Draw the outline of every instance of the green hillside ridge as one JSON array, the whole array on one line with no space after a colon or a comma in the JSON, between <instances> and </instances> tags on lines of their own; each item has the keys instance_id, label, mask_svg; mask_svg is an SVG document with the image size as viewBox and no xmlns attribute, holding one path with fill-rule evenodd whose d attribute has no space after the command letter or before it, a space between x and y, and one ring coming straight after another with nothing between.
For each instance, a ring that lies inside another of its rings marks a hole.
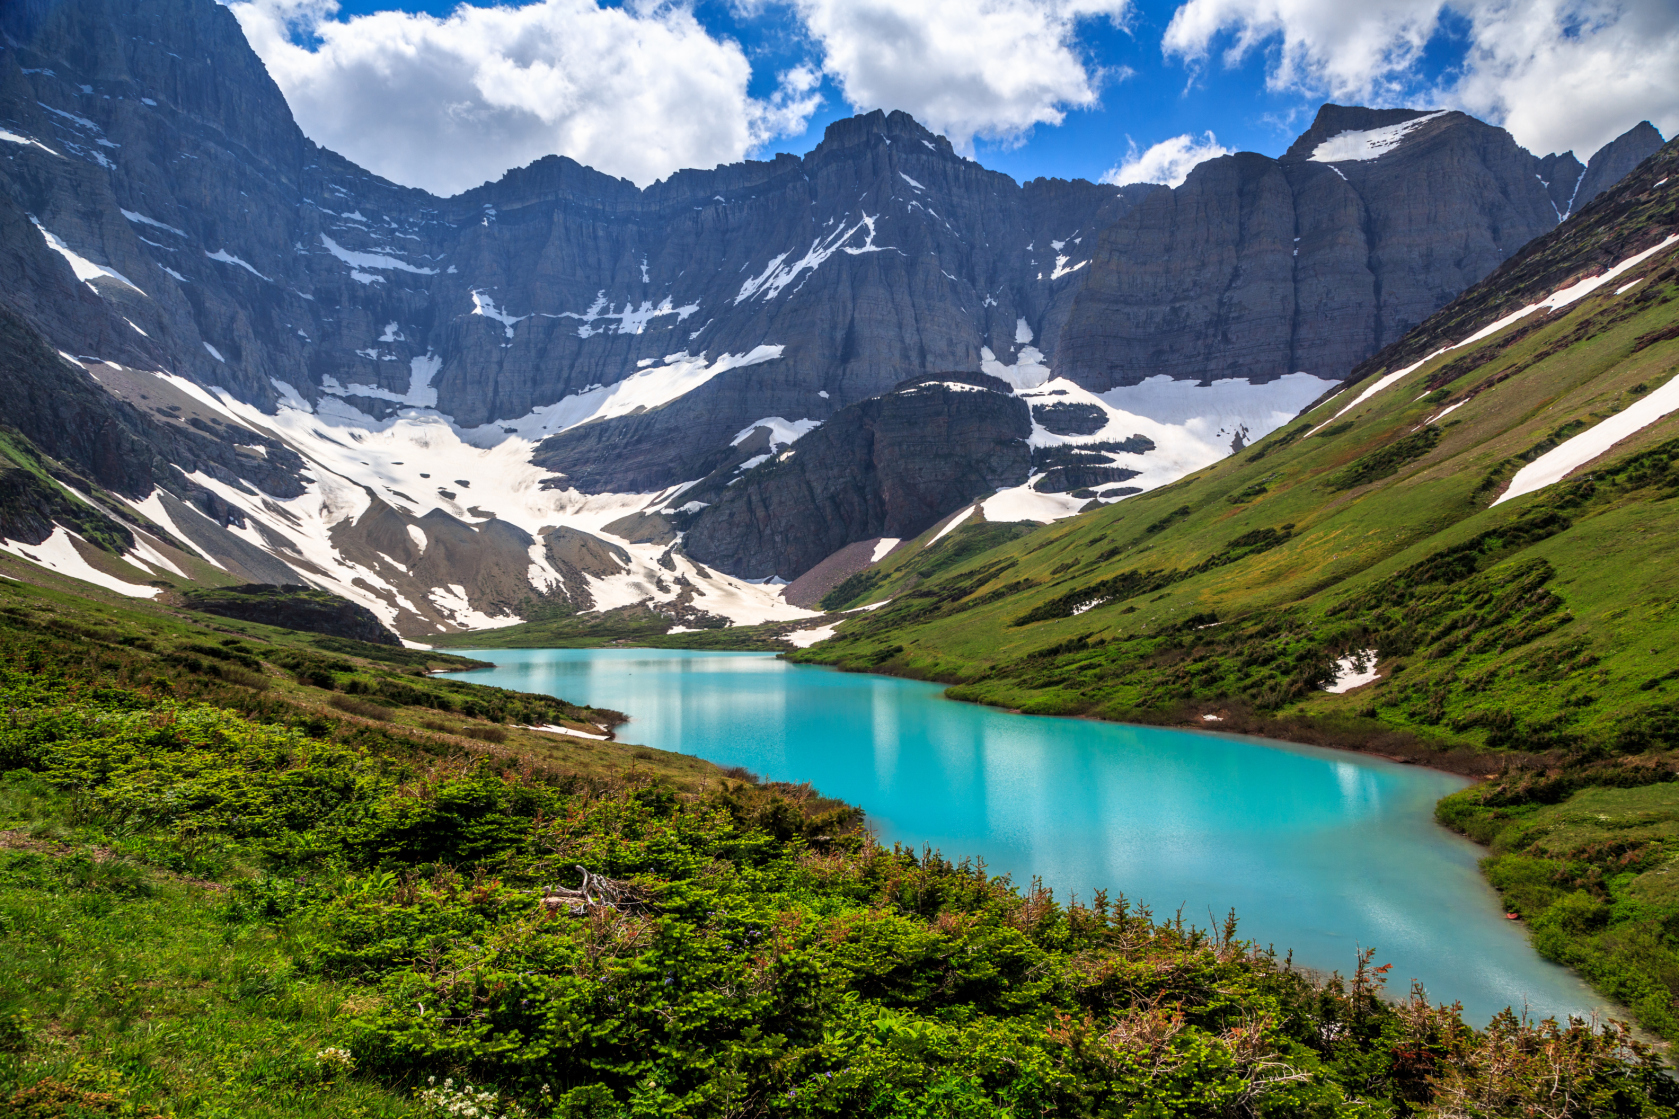
<instances>
[{"instance_id":1,"label":"green hillside ridge","mask_svg":"<svg viewBox=\"0 0 1679 1119\"><path fill-rule=\"evenodd\" d=\"M1079 905L988 875L982 866L873 842L855 810L797 786L762 785L693 760L596 741L569 758L522 731L497 743L425 729L445 696L451 720L510 730L513 718L613 719L554 699L425 678L465 658L363 644L0 582L0 930L0 1116L497 1117L1186 1115L1367 1116L1498 1114L1673 1116L1679 1093L1659 1058L1620 1026L1525 1022L1506 1012L1479 1032L1419 991L1390 1002L1370 954L1349 960L1347 977L1314 975L1238 937L1234 915L1217 931L1161 919L1102 893Z\"/></svg>"},{"instance_id":2,"label":"green hillside ridge","mask_svg":"<svg viewBox=\"0 0 1679 1119\"><path fill-rule=\"evenodd\" d=\"M938 565L913 546L835 589L827 608L889 603L843 624L836 638L798 655L801 659L910 673L959 684L954 695L1033 711L1131 717L1224 713L1226 719L1297 714L1358 717L1438 743L1501 747L1616 739L1665 707L1662 659L1675 589L1665 556L1671 556L1674 416L1646 427L1609 454L1606 466L1506 504L1489 507L1517 468L1662 387L1679 367L1676 253L1670 249L1558 313L1530 315L1496 335L1431 360L1339 419L1337 413L1390 367L1468 336L1480 325L1679 232L1679 176L1656 188L1679 161L1671 143L1622 186L1363 368L1349 387L1251 448L1167 487ZM1382 682L1343 697L1323 693L1337 658L1375 647ZM938 542L946 550L1003 526L966 525ZM1513 723L1489 717L1493 694L1512 709ZM1578 675L1590 692L1555 686Z\"/></svg>"},{"instance_id":3,"label":"green hillside ridge","mask_svg":"<svg viewBox=\"0 0 1679 1119\"><path fill-rule=\"evenodd\" d=\"M835 609L883 602L794 659L947 681L949 696L1037 713L1188 725L1375 751L1491 779L1441 803L1441 821L1493 846L1488 872L1545 955L1576 967L1663 1036L1679 1040L1679 896L1665 886L1679 856L1679 814L1645 801L1679 774L1679 412L1647 425L1562 481L1495 505L1518 469L1660 390L1679 372L1679 247L1666 248L1566 308L1531 314L1477 342L1422 360L1522 308L1679 234L1679 147L1671 143L1613 191L1357 371L1347 387L1249 449L1172 485L981 550L936 573L923 553L907 548L835 593ZM1327 690L1347 663L1374 670L1377 680L1338 694ZM1413 364L1417 369L1358 403L1379 378ZM982 530L970 524L939 544Z\"/></svg>"}]
</instances>

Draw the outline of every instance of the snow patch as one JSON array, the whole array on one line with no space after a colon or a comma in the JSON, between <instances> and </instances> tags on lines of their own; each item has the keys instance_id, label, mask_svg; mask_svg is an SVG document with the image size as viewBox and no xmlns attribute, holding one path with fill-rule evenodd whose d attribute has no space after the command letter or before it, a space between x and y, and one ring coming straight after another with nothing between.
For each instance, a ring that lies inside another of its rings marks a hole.
<instances>
[{"instance_id":1,"label":"snow patch","mask_svg":"<svg viewBox=\"0 0 1679 1119\"><path fill-rule=\"evenodd\" d=\"M212 260L237 266L243 268L259 278L267 282L272 282L269 278L258 271L250 264L237 256L230 254L224 248L212 253L206 251L205 255Z\"/></svg>"},{"instance_id":2,"label":"snow patch","mask_svg":"<svg viewBox=\"0 0 1679 1119\"><path fill-rule=\"evenodd\" d=\"M736 305L760 295L764 301L772 300L803 271L816 269L836 252L842 251L854 255L868 252L885 251L895 247L874 245L876 217L865 214L860 221L848 227L841 226L825 238L816 238L803 257L790 265L783 265L792 252L783 253L771 260L762 273L744 283L733 301ZM858 231L865 228L868 232L865 243L857 248L845 245Z\"/></svg>"},{"instance_id":3,"label":"snow patch","mask_svg":"<svg viewBox=\"0 0 1679 1119\"><path fill-rule=\"evenodd\" d=\"M708 365L703 352L697 357L643 370L611 385L592 387L584 392L572 394L551 405L542 406L517 419L499 420L461 433L463 438L477 446L501 441L508 433L504 429L513 428L516 435L533 441L587 422L657 407L689 393L725 371L781 358L784 345L760 345L744 355L726 354Z\"/></svg>"},{"instance_id":4,"label":"snow patch","mask_svg":"<svg viewBox=\"0 0 1679 1119\"><path fill-rule=\"evenodd\" d=\"M1567 306L1607 283L1652 256L1679 242L1679 234L1674 234L1655 246L1624 260L1598 276L1586 278L1553 293L1545 299L1519 309L1478 330L1465 339L1438 349L1417 362L1381 377L1350 403L1313 429L1314 433L1378 393L1443 354L1478 342L1500 331L1532 313L1542 310L1547 312Z\"/></svg>"},{"instance_id":5,"label":"snow patch","mask_svg":"<svg viewBox=\"0 0 1679 1119\"><path fill-rule=\"evenodd\" d=\"M603 289L597 293L595 300L584 313L562 312L557 315L543 315L550 318L570 318L582 320L576 335L585 339L602 333L616 333L622 335L641 335L653 319L674 314L679 324L699 309L698 303L675 306L669 295L657 304L645 299L639 305L627 300L622 311L616 310L616 305L608 302ZM616 323L596 327L595 323L615 319Z\"/></svg>"},{"instance_id":6,"label":"snow patch","mask_svg":"<svg viewBox=\"0 0 1679 1119\"><path fill-rule=\"evenodd\" d=\"M205 350L217 361L225 364L225 359L218 349L207 341L202 343Z\"/></svg>"},{"instance_id":7,"label":"snow patch","mask_svg":"<svg viewBox=\"0 0 1679 1119\"><path fill-rule=\"evenodd\" d=\"M968 507L945 524L933 538L929 541L927 547L932 545L954 530L971 517L979 506L977 504Z\"/></svg>"},{"instance_id":8,"label":"snow patch","mask_svg":"<svg viewBox=\"0 0 1679 1119\"><path fill-rule=\"evenodd\" d=\"M396 257L383 254L363 252L345 249L325 233L320 233L321 244L337 259L358 268L368 268L386 270L398 270L421 275L437 275L437 269L412 265Z\"/></svg>"},{"instance_id":9,"label":"snow patch","mask_svg":"<svg viewBox=\"0 0 1679 1119\"><path fill-rule=\"evenodd\" d=\"M1065 494L1045 494L1032 489L1032 484L1040 475L1036 475L1025 484L1002 490L979 504L987 521L996 522L1031 521L1047 523L1074 515L1087 503L1087 499L1073 498Z\"/></svg>"},{"instance_id":10,"label":"snow patch","mask_svg":"<svg viewBox=\"0 0 1679 1119\"><path fill-rule=\"evenodd\" d=\"M1358 651L1336 660L1336 680L1324 688L1326 692L1341 694L1361 686L1371 683L1380 678L1375 669L1378 654L1376 649L1371 648Z\"/></svg>"},{"instance_id":11,"label":"snow patch","mask_svg":"<svg viewBox=\"0 0 1679 1119\"><path fill-rule=\"evenodd\" d=\"M787 446L795 442L805 434L821 425L822 421L808 418L795 421L790 421L778 416L772 416L754 422L738 433L731 441L731 446L738 446L760 427L770 428L770 443L772 448Z\"/></svg>"},{"instance_id":12,"label":"snow patch","mask_svg":"<svg viewBox=\"0 0 1679 1119\"><path fill-rule=\"evenodd\" d=\"M185 231L139 213L123 209L121 213L129 222L141 224L176 234L183 237L188 236Z\"/></svg>"},{"instance_id":13,"label":"snow patch","mask_svg":"<svg viewBox=\"0 0 1679 1119\"><path fill-rule=\"evenodd\" d=\"M129 597L152 598L160 593L160 588L129 583L96 568L88 562L76 548L75 541L83 541L79 535L61 526L55 526L52 535L40 544L29 544L9 539L0 540L1 549L61 574L103 587Z\"/></svg>"},{"instance_id":14,"label":"snow patch","mask_svg":"<svg viewBox=\"0 0 1679 1119\"><path fill-rule=\"evenodd\" d=\"M524 729L572 736L582 738L602 741L607 740L609 736L604 734L594 734L559 725L544 724L542 725L522 725ZM679 627L674 627L669 632L692 632Z\"/></svg>"},{"instance_id":15,"label":"snow patch","mask_svg":"<svg viewBox=\"0 0 1679 1119\"><path fill-rule=\"evenodd\" d=\"M1050 370L1044 363L1042 353L1035 347L1028 345L1021 348L1013 365L1004 365L988 347L981 347L981 368L984 373L1006 381L1018 392L1039 388L1049 380ZM1017 324L1017 340L1026 320L1022 319Z\"/></svg>"},{"instance_id":16,"label":"snow patch","mask_svg":"<svg viewBox=\"0 0 1679 1119\"><path fill-rule=\"evenodd\" d=\"M0 128L0 141L10 142L26 146L33 146L38 147L52 155L59 158L65 158L61 154L32 138L5 130Z\"/></svg>"},{"instance_id":17,"label":"snow patch","mask_svg":"<svg viewBox=\"0 0 1679 1119\"><path fill-rule=\"evenodd\" d=\"M530 316L512 316L505 311L498 309L493 298L483 291L475 289L470 292L474 307L472 314L485 317L504 324L506 339L514 338L514 325Z\"/></svg>"},{"instance_id":18,"label":"snow patch","mask_svg":"<svg viewBox=\"0 0 1679 1119\"><path fill-rule=\"evenodd\" d=\"M1442 110L1393 125L1364 131L1345 131L1319 144L1308 159L1314 161L1328 163L1348 161L1365 161L1377 159L1399 145L1410 132L1425 123L1444 115L1449 110Z\"/></svg>"},{"instance_id":19,"label":"snow patch","mask_svg":"<svg viewBox=\"0 0 1679 1119\"><path fill-rule=\"evenodd\" d=\"M1674 376L1664 385L1627 408L1557 446L1517 472L1506 491L1493 504L1498 504L1538 490L1563 479L1574 470L1600 456L1622 440L1679 409L1679 376Z\"/></svg>"},{"instance_id":20,"label":"snow patch","mask_svg":"<svg viewBox=\"0 0 1679 1119\"><path fill-rule=\"evenodd\" d=\"M876 544L869 561L871 565L878 563L901 542L901 538L881 538Z\"/></svg>"},{"instance_id":21,"label":"snow patch","mask_svg":"<svg viewBox=\"0 0 1679 1119\"><path fill-rule=\"evenodd\" d=\"M502 628L522 623L523 619L511 613L493 617L485 614L470 605L465 587L459 584L450 584L444 587L431 588L426 594L438 611L448 617L459 627L471 630Z\"/></svg>"},{"instance_id":22,"label":"snow patch","mask_svg":"<svg viewBox=\"0 0 1679 1119\"><path fill-rule=\"evenodd\" d=\"M59 238L46 229L34 216L30 214L30 220L42 234L48 246L61 255L70 265L77 279L85 283L96 294L100 293L91 281L103 277L114 280L144 296L145 292L123 275L110 268L96 264L74 252Z\"/></svg>"},{"instance_id":23,"label":"snow patch","mask_svg":"<svg viewBox=\"0 0 1679 1119\"><path fill-rule=\"evenodd\" d=\"M821 641L826 640L834 636L838 623L833 623L828 625L806 629L792 631L784 634L782 638L797 648L807 648Z\"/></svg>"}]
</instances>

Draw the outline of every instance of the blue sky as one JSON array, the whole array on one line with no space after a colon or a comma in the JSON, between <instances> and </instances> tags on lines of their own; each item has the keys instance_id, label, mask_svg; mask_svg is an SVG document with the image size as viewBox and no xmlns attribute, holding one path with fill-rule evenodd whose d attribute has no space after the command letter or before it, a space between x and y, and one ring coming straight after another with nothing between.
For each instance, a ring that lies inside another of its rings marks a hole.
<instances>
[{"instance_id":1,"label":"blue sky","mask_svg":"<svg viewBox=\"0 0 1679 1119\"><path fill-rule=\"evenodd\" d=\"M448 194L552 151L645 183L679 168L813 148L827 124L865 107L904 108L985 164L1023 181L1038 176L1098 178L1157 144L1191 149L1172 160L1164 147L1130 173L1179 179L1197 157L1232 149L1279 155L1325 102L1460 108L1507 127L1537 154L1574 147L1581 157L1646 117L1670 136L1679 122L1679 5L1670 0L1098 0L649 0L534 0L497 9L432 0L228 0L311 136L387 176ZM449 24L392 19L392 12L430 15ZM952 104L945 90L971 90L973 105ZM788 87L788 72L809 72L809 83ZM928 46L892 54L918 35Z\"/></svg>"},{"instance_id":2,"label":"blue sky","mask_svg":"<svg viewBox=\"0 0 1679 1119\"><path fill-rule=\"evenodd\" d=\"M1077 31L1080 51L1106 72L1098 108L1070 111L1061 126L1037 125L1023 143L976 142L975 159L1022 181L1040 176L1097 179L1125 157L1130 141L1143 149L1175 135L1213 131L1223 147L1279 155L1308 124L1323 99L1295 91L1267 91L1265 84L1266 56L1256 51L1235 69L1216 63L1192 71L1180 60L1164 59L1160 41L1177 3L1146 0L1136 6L1123 31L1104 18L1081 20ZM784 11L767 11L755 18L739 18L727 3L705 2L693 6L706 28L740 42L754 66L753 94L766 95L775 85L775 76L812 52L795 19ZM831 77L819 87L824 102L803 133L771 142L767 150L805 154L820 141L825 125L854 113ZM390 8L445 17L460 5L452 0L341 0L341 19ZM1442 36L1418 82L1425 86L1462 59L1465 41Z\"/></svg>"}]
</instances>

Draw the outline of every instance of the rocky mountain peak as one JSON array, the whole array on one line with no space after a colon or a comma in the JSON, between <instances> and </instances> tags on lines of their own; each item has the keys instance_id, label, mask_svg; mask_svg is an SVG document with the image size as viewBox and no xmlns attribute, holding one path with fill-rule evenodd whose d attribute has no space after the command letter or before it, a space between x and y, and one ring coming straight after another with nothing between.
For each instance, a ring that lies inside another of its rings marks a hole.
<instances>
[{"instance_id":1,"label":"rocky mountain peak","mask_svg":"<svg viewBox=\"0 0 1679 1119\"><path fill-rule=\"evenodd\" d=\"M1328 105L1282 160L1247 152L1203 164L1178 189L1037 178L1024 186L967 158L904 112L871 112L833 123L812 152L679 172L645 189L553 155L447 200L384 180L305 140L230 11L211 0L16 0L0 9L0 305L31 345L28 407L0 415L240 578L263 583L310 582L357 600L409 636L512 618L526 597L562 596L577 610L640 602L709 613L784 610L738 585L679 584L673 546L713 566L693 578L792 576L858 540L913 535L978 498L988 519L1047 520L1166 483L1263 435L1559 220L1555 187L1507 133L1461 114ZM604 542L611 569L551 554L556 526ZM95 415L118 455L55 432L66 414ZM1637 129L1583 173L1612 175L1649 140Z\"/></svg>"},{"instance_id":2,"label":"rocky mountain peak","mask_svg":"<svg viewBox=\"0 0 1679 1119\"><path fill-rule=\"evenodd\" d=\"M1664 145L1659 131L1646 119L1606 145L1592 156L1580 179L1570 209L1577 212L1617 183Z\"/></svg>"},{"instance_id":3,"label":"rocky mountain peak","mask_svg":"<svg viewBox=\"0 0 1679 1119\"><path fill-rule=\"evenodd\" d=\"M1318 111L1311 126L1293 142L1281 158L1286 161L1309 160L1322 144L1344 133L1370 131L1400 124L1430 115L1430 110L1406 108L1391 108L1381 109L1325 103Z\"/></svg>"}]
</instances>

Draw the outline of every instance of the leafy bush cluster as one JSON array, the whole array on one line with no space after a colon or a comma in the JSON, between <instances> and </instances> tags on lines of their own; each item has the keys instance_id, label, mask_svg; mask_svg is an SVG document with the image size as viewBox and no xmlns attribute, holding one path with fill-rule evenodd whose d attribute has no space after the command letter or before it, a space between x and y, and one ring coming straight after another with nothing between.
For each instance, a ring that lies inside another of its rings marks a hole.
<instances>
[{"instance_id":1,"label":"leafy bush cluster","mask_svg":"<svg viewBox=\"0 0 1679 1119\"><path fill-rule=\"evenodd\" d=\"M586 780L516 759L396 757L207 707L110 689L95 698L14 669L0 676L9 717L0 734L8 787L60 805L77 835L131 868L90 887L91 864L53 855L10 859L0 897L94 888L119 905L139 905L134 869L183 844L220 851L193 869L230 885L196 903L236 940L275 929L296 979L251 978L250 999L284 981L361 989L311 1058L274 1066L286 1084L378 1084L406 1091L425 1114L563 1116L1458 1115L1462 1114L1671 1115L1679 1096L1655 1057L1620 1027L1523 1023L1506 1014L1480 1033L1418 993L1394 1006L1382 998L1382 969L1361 956L1349 980L1319 981L1237 939L1234 917L1210 933L1097 894L1088 904L1060 904L1043 889L1020 890L977 865L871 842L853 810L801 788L723 782L692 794L644 777ZM28 1073L28 1060L4 1065L0 1114L79 1091ZM597 885L590 901L575 901L583 867Z\"/></svg>"}]
</instances>

